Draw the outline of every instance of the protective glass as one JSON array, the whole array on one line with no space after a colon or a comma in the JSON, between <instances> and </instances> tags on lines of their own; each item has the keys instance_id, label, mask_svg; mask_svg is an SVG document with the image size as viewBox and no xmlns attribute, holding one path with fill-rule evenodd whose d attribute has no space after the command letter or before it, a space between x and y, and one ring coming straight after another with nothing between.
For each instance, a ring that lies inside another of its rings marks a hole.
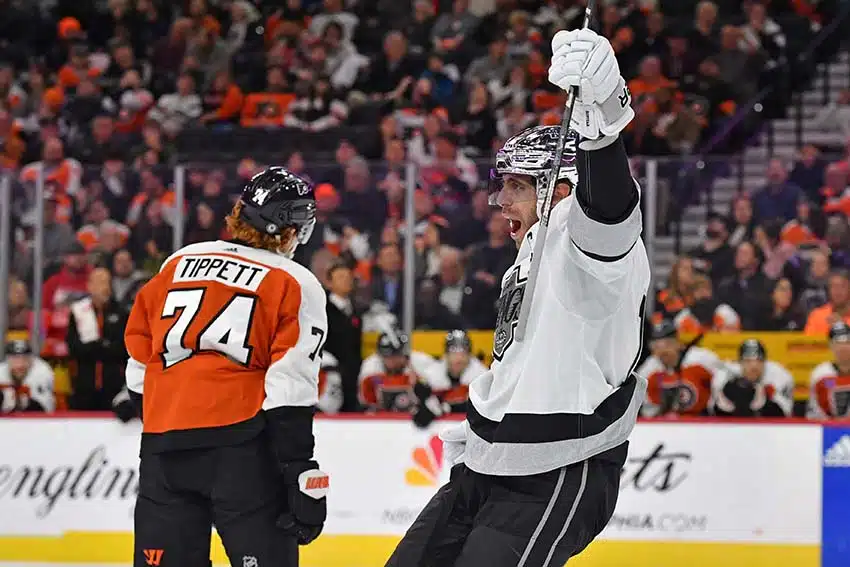
<instances>
[{"instance_id":1,"label":"protective glass","mask_svg":"<svg viewBox=\"0 0 850 567\"><path fill-rule=\"evenodd\" d=\"M496 169L491 169L489 178L488 189L488 205L495 207L499 207L513 204L521 202L536 202L537 198L536 189L533 184L533 181L519 178L516 174L500 174Z\"/></svg>"}]
</instances>

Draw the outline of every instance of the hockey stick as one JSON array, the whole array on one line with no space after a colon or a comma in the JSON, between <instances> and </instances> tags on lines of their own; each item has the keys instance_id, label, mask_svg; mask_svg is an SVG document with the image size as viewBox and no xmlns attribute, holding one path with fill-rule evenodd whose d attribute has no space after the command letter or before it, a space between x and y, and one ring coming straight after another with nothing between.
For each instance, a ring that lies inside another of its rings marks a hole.
<instances>
[{"instance_id":1,"label":"hockey stick","mask_svg":"<svg viewBox=\"0 0 850 567\"><path fill-rule=\"evenodd\" d=\"M570 127L575 101L578 94L578 87L574 86L570 92L560 126L558 143L549 177L537 234L537 239L534 244L529 271L523 298L521 302L520 311L517 327L514 335L515 339L520 342L524 340L534 291L540 268L542 254L546 240L554 190L557 184L563 152ZM585 10L583 28L587 29L591 26L596 0L588 0Z\"/></svg>"}]
</instances>

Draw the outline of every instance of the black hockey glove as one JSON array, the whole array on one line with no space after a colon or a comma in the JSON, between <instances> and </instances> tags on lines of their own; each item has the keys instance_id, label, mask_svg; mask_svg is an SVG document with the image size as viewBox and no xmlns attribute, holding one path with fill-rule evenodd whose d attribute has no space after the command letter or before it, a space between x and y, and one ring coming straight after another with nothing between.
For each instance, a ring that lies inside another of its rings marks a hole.
<instances>
[{"instance_id":1,"label":"black hockey glove","mask_svg":"<svg viewBox=\"0 0 850 567\"><path fill-rule=\"evenodd\" d=\"M414 396L418 399L415 406L412 410L413 414L413 421L415 425L421 428L425 428L435 420L451 410L448 404L443 404L437 396L433 392L430 386L421 382L417 382L413 387Z\"/></svg>"},{"instance_id":2,"label":"black hockey glove","mask_svg":"<svg viewBox=\"0 0 850 567\"><path fill-rule=\"evenodd\" d=\"M300 545L306 545L314 540L321 534L327 514L326 497L329 487L329 476L318 468L316 461L292 462L285 467L284 479L288 509L278 518L277 525L287 533L296 537Z\"/></svg>"},{"instance_id":3,"label":"black hockey glove","mask_svg":"<svg viewBox=\"0 0 850 567\"><path fill-rule=\"evenodd\" d=\"M750 406L756 396L756 389L754 384L749 380L743 377L737 377L727 383L723 389L723 394L734 404L734 409L730 414L738 417L746 417L753 416L754 412Z\"/></svg>"}]
</instances>

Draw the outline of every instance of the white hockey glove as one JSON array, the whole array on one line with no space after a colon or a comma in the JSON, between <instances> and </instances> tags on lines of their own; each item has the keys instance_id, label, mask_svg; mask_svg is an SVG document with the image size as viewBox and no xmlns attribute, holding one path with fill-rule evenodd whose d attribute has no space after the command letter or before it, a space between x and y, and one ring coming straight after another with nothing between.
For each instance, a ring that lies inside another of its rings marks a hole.
<instances>
[{"instance_id":1,"label":"white hockey glove","mask_svg":"<svg viewBox=\"0 0 850 567\"><path fill-rule=\"evenodd\" d=\"M631 97L624 79L621 75L615 54L609 41L592 30L583 29L571 31L559 31L552 40L553 55L549 70L549 81L567 92L574 86L579 87L579 96L575 102L570 126L589 142L582 142L581 148L588 150L607 145L625 128L634 117L634 112L631 106Z\"/></svg>"},{"instance_id":2,"label":"white hockey glove","mask_svg":"<svg viewBox=\"0 0 850 567\"><path fill-rule=\"evenodd\" d=\"M456 465L464 462L463 456L465 452L468 422L465 420L457 425L446 429L441 432L439 436L443 443L443 450L444 462L448 463L450 468Z\"/></svg>"}]
</instances>

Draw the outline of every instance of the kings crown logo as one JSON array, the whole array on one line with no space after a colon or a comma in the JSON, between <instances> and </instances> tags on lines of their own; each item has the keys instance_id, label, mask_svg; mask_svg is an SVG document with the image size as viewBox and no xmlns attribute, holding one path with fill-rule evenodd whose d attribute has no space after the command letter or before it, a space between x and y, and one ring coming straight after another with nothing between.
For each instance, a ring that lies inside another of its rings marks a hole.
<instances>
[{"instance_id":1,"label":"kings crown logo","mask_svg":"<svg viewBox=\"0 0 850 567\"><path fill-rule=\"evenodd\" d=\"M498 312L494 335L493 356L495 360L501 360L508 348L513 342L525 289L526 278L520 279L518 266L513 271L508 281L503 288L498 303Z\"/></svg>"}]
</instances>

